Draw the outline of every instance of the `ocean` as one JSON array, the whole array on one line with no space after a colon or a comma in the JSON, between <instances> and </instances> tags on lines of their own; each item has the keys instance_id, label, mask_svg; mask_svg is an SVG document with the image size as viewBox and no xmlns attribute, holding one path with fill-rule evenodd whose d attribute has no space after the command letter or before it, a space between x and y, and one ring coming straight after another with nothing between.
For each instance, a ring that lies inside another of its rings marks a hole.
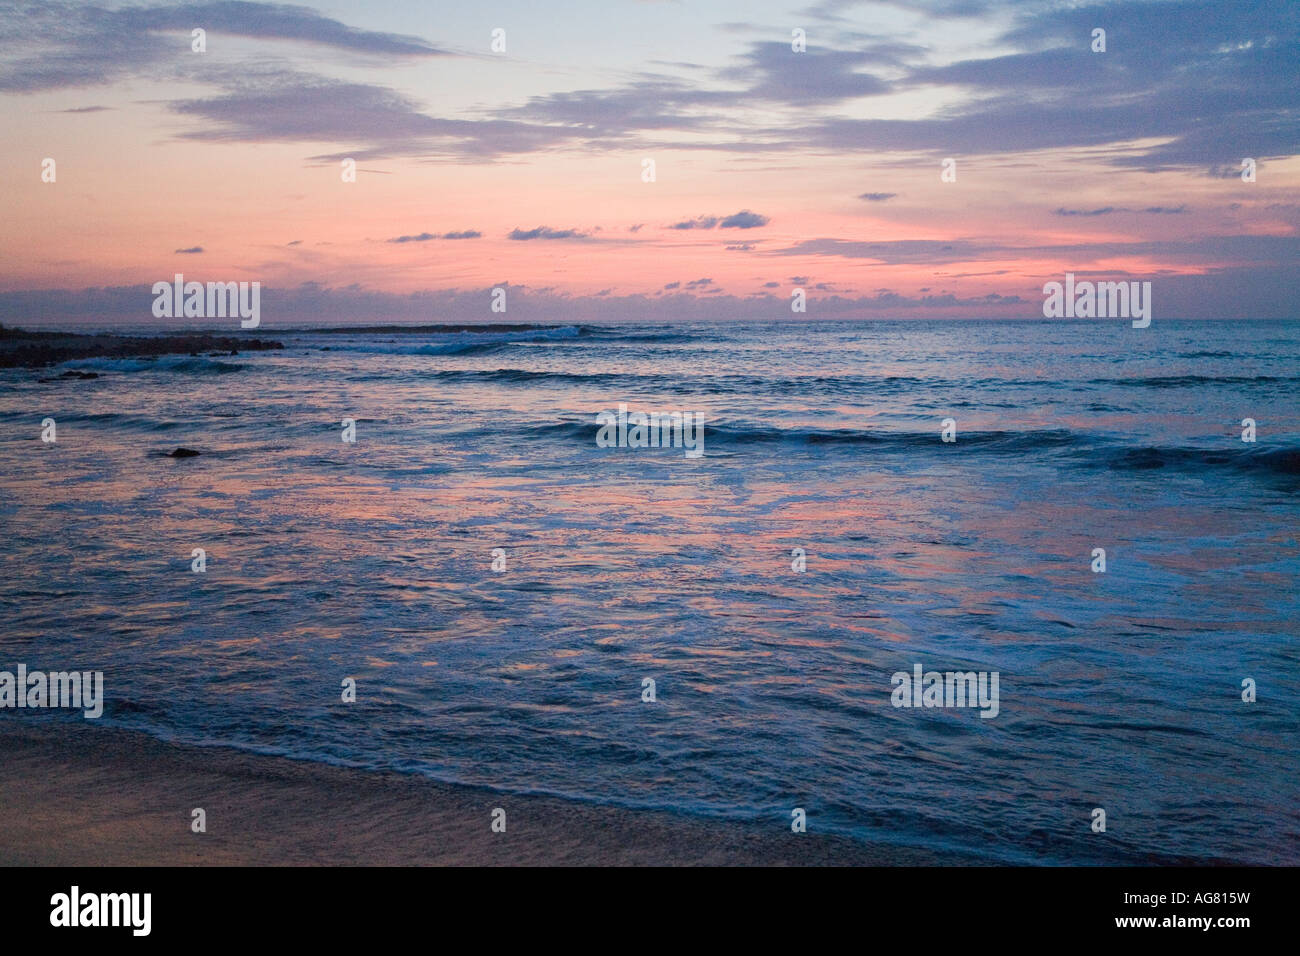
<instances>
[{"instance_id":1,"label":"ocean","mask_svg":"<svg viewBox=\"0 0 1300 956\"><path fill-rule=\"evenodd\" d=\"M1300 862L1300 592L1300 322L1156 322L1139 331L1125 322L878 322L311 330L257 329L283 351L67 363L100 378L43 383L34 370L0 370L0 669L103 670L105 723L159 737L628 807L790 828L793 809L805 810L808 829L988 863ZM703 414L703 455L677 447L599 447L597 415L631 411ZM926 671L998 674L997 716L969 707L895 707L894 674ZM57 421L57 442L41 441L43 419Z\"/></svg>"}]
</instances>

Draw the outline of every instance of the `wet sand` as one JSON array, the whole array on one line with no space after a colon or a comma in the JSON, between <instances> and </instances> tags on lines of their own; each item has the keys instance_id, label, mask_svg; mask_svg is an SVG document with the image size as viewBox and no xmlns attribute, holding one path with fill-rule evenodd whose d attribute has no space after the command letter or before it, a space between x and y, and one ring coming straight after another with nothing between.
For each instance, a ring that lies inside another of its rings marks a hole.
<instances>
[{"instance_id":1,"label":"wet sand","mask_svg":"<svg viewBox=\"0 0 1300 956\"><path fill-rule=\"evenodd\" d=\"M0 722L0 865L75 866L213 865L919 865L966 861L891 847L873 847L816 832L816 818L809 819L809 833L795 835L777 812L765 823L719 822L661 812L604 807L559 798L500 794L487 789L442 784L412 776L356 770L217 747L196 747L162 742L140 733L69 721L24 721L5 711ZM191 810L200 807L206 811L207 833L191 833ZM492 810L506 810L506 833L491 832Z\"/></svg>"}]
</instances>

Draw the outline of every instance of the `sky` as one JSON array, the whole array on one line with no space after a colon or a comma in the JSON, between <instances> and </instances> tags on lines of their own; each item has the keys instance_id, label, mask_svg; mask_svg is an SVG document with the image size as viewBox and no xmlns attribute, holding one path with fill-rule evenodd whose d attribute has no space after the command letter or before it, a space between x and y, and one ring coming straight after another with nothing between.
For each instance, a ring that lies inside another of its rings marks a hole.
<instances>
[{"instance_id":1,"label":"sky","mask_svg":"<svg viewBox=\"0 0 1300 956\"><path fill-rule=\"evenodd\" d=\"M153 284L181 273L189 280L261 282L263 327L320 322L620 321L1043 317L1043 285L1072 272L1080 279L1151 281L1154 318L1300 318L1300 3L1286 2L912 0L908 2L639 2L628 0L541 2L124 3L0 1L0 323L138 325L152 321ZM493 288L506 288L506 314L491 312ZM804 289L806 313L791 312L793 290ZM1255 160L1254 182L1243 181L1243 159ZM203 29L206 49L194 51L193 29Z\"/></svg>"}]
</instances>

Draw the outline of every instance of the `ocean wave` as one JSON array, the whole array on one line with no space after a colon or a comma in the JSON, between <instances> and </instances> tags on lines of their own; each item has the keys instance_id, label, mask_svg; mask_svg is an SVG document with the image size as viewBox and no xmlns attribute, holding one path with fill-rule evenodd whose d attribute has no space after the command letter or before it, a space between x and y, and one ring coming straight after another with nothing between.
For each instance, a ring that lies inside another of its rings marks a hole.
<instances>
[{"instance_id":1,"label":"ocean wave","mask_svg":"<svg viewBox=\"0 0 1300 956\"><path fill-rule=\"evenodd\" d=\"M461 355L488 354L507 349L514 345L540 343L578 338L581 334L580 326L558 326L554 327L530 328L526 327L515 331L460 331L428 334L446 335L449 340L412 344L396 341L331 341L324 348L335 351L375 354L419 355Z\"/></svg>"},{"instance_id":2,"label":"ocean wave","mask_svg":"<svg viewBox=\"0 0 1300 956\"><path fill-rule=\"evenodd\" d=\"M1091 379L1088 384L1099 385L1156 388L1177 388L1203 386L1234 386L1300 382L1300 377L1263 375L1249 376L1221 376L1186 374L1184 375Z\"/></svg>"},{"instance_id":3,"label":"ocean wave","mask_svg":"<svg viewBox=\"0 0 1300 956\"><path fill-rule=\"evenodd\" d=\"M1010 431L966 432L960 435L958 443L944 443L938 430L919 432L896 432L831 429L786 428L746 423L716 423L705 420L704 431L706 444L727 446L755 444L854 445L904 449L934 447L944 451L961 446L973 446L986 451L1039 452L1045 449L1075 446L1086 443L1089 438L1063 429L1049 429L1018 432ZM593 441L598 427L594 415L587 421L570 420L523 427L525 433L536 438L581 438Z\"/></svg>"},{"instance_id":4,"label":"ocean wave","mask_svg":"<svg viewBox=\"0 0 1300 956\"><path fill-rule=\"evenodd\" d=\"M701 332L666 328L649 330L579 324L557 325L509 324L485 324L481 325L433 325L324 328L298 330L288 334L322 336L331 350L374 352L394 351L399 354L458 354L458 349L473 345L558 342L576 340L622 344L654 345L709 340L710 336ZM376 336L395 336L400 340L419 335L442 340L410 346L402 341L378 342L339 342L339 338L351 336L372 339Z\"/></svg>"},{"instance_id":5,"label":"ocean wave","mask_svg":"<svg viewBox=\"0 0 1300 956\"><path fill-rule=\"evenodd\" d=\"M906 395L925 390L956 392L976 391L985 396L978 401L951 401L952 407L1015 407L987 397L1000 389L1032 388L1050 390L1076 390L1081 382L1002 379L951 380L934 377L889 375L801 376L778 378L734 374L708 375L686 378L679 375L618 372L572 372L501 367L494 369L441 369L427 373L428 377L447 382L534 385L592 385L620 389L654 387L685 395L798 395L823 396ZM1186 375L1124 379L1091 379L1086 384L1096 386L1147 388L1178 388L1202 386L1247 386L1300 382L1300 378L1267 375L1227 377ZM407 354L488 354L509 348L512 343L484 343L410 347L400 350Z\"/></svg>"},{"instance_id":6,"label":"ocean wave","mask_svg":"<svg viewBox=\"0 0 1300 956\"><path fill-rule=\"evenodd\" d=\"M592 338L619 342L649 344L668 344L680 342L699 341L705 337L698 333L675 330L668 330L648 332L632 332L610 327L584 326L584 336Z\"/></svg>"},{"instance_id":7,"label":"ocean wave","mask_svg":"<svg viewBox=\"0 0 1300 956\"><path fill-rule=\"evenodd\" d=\"M778 378L731 374L687 378L680 375L621 372L570 372L514 368L490 369L441 369L425 373L424 377L456 383L526 384L539 386L579 384L621 389L654 387L685 395L724 395L787 394L824 395L904 394L913 389L983 385L988 383L960 383L905 376L810 376Z\"/></svg>"},{"instance_id":8,"label":"ocean wave","mask_svg":"<svg viewBox=\"0 0 1300 956\"><path fill-rule=\"evenodd\" d=\"M705 448L770 444L818 446L860 446L888 452L1035 456L1058 451L1080 464L1135 471L1164 468L1175 471L1226 468L1240 472L1300 476L1300 448L1218 449L1188 446L1160 447L1123 447L1107 436L1061 429L967 431L959 433L956 443L943 443L938 430L919 432L792 428L756 424L705 421L704 432ZM598 428L594 416L588 421L569 420L525 427L521 430L528 438L593 442Z\"/></svg>"},{"instance_id":9,"label":"ocean wave","mask_svg":"<svg viewBox=\"0 0 1300 956\"><path fill-rule=\"evenodd\" d=\"M189 374L226 374L245 370L245 365L233 362L221 361L211 358L188 356L162 356L157 358L93 358L73 360L63 363L60 367L85 370L110 371L128 373L148 371Z\"/></svg>"},{"instance_id":10,"label":"ocean wave","mask_svg":"<svg viewBox=\"0 0 1300 956\"><path fill-rule=\"evenodd\" d=\"M1197 471L1214 468L1224 468L1242 472L1291 476L1300 476L1300 449L1292 448L1219 450L1184 446L1166 447L1147 446L1138 448L1110 449L1106 455L1106 464L1114 470L1131 471L1166 469L1173 471Z\"/></svg>"},{"instance_id":11,"label":"ocean wave","mask_svg":"<svg viewBox=\"0 0 1300 956\"><path fill-rule=\"evenodd\" d=\"M570 373L500 368L494 370L462 369L445 369L429 373L423 377L445 382L515 384L580 384L614 386L625 385L638 380L637 376L614 373ZM646 379L659 379L661 376L650 376Z\"/></svg>"}]
</instances>

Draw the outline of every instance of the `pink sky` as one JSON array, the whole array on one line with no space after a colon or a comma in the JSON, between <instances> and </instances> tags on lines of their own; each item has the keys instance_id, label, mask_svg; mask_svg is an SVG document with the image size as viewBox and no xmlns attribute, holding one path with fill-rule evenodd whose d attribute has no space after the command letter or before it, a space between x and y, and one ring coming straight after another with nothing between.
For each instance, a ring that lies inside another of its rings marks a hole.
<instances>
[{"instance_id":1,"label":"pink sky","mask_svg":"<svg viewBox=\"0 0 1300 956\"><path fill-rule=\"evenodd\" d=\"M1069 272L1151 280L1164 315L1295 316L1298 163L1285 147L1296 139L1278 112L1296 96L1293 70L1259 111L1236 111L1222 137L1186 104L1217 108L1198 83L1220 90L1274 64L1267 27L1293 45L1292 22L1262 23L1244 8L1240 20L1184 32L1170 4L1117 6L1110 22L1145 27L1148 44L1094 53L1072 19L1044 5L981 4L991 16L911 18L893 4L832 4L816 14L762 3L747 23L700 18L686 59L671 56L683 11L601 10L599 18L637 20L640 40L606 64L566 61L576 40L509 3L484 14L517 41L494 56L486 32L467 20L437 32L403 3L377 17L359 4L326 14L306 7L195 5L180 19L158 7L108 7L107 22L78 5L31 33L0 33L5 228L0 235L0 320L22 323L22 308L95 317L94 293L69 306L70 293L105 287L147 287L180 271L191 279L261 281L291 313L292 292L304 283L397 296L460 292L455 321L491 320L485 291L504 283L564 303L618 301L622 319L667 293L728 300L728 317L780 318L796 285L808 290L810 317L925 315L1041 316L1042 284ZM207 52L194 53L181 23L208 23ZM1241 181L1241 157L1259 156L1257 182ZM807 30L807 51L790 50L790 23ZM341 179L342 157L357 157L356 182ZM940 161L956 159L956 182L941 182ZM41 182L44 158L56 160L56 182ZM641 180L644 159L655 161L655 182ZM1226 53L1213 31L1240 39Z\"/></svg>"}]
</instances>

